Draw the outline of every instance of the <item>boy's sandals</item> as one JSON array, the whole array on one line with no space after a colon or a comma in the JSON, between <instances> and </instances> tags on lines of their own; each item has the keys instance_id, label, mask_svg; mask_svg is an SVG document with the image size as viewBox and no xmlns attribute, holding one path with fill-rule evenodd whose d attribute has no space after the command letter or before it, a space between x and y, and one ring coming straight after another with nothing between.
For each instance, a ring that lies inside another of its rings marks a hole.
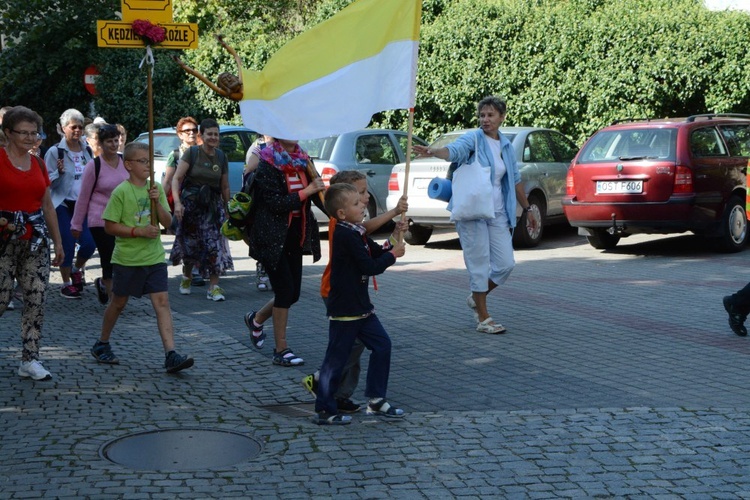
<instances>
[{"instance_id":1,"label":"boy's sandals","mask_svg":"<svg viewBox=\"0 0 750 500\"><path fill-rule=\"evenodd\" d=\"M290 348L288 348L278 352L274 351L273 358L273 364L283 366L285 367L300 366L304 364L304 360L294 354Z\"/></svg>"},{"instance_id":2,"label":"boy's sandals","mask_svg":"<svg viewBox=\"0 0 750 500\"><path fill-rule=\"evenodd\" d=\"M506 333L506 328L499 324L495 323L492 317L488 317L487 319L478 323L476 330L481 333L497 334L501 334Z\"/></svg>"},{"instance_id":3,"label":"boy's sandals","mask_svg":"<svg viewBox=\"0 0 750 500\"><path fill-rule=\"evenodd\" d=\"M383 416L389 418L401 418L405 415L404 411L391 405L383 398L369 400L366 410L366 415L374 415Z\"/></svg>"},{"instance_id":4,"label":"boy's sandals","mask_svg":"<svg viewBox=\"0 0 750 500\"><path fill-rule=\"evenodd\" d=\"M321 412L312 417L312 422L318 425L347 425L351 423L352 417L339 414L331 415L326 412Z\"/></svg>"}]
</instances>

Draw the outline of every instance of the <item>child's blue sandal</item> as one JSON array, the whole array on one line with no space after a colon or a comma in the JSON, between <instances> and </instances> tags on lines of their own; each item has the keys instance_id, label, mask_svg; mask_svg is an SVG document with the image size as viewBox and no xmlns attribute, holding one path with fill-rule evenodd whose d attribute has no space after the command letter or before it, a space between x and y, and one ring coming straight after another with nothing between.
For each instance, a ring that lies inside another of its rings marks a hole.
<instances>
[{"instance_id":1,"label":"child's blue sandal","mask_svg":"<svg viewBox=\"0 0 750 500\"><path fill-rule=\"evenodd\" d=\"M315 415L311 420L318 425L347 425L351 423L352 417L339 414L332 415L325 412L320 412Z\"/></svg>"}]
</instances>

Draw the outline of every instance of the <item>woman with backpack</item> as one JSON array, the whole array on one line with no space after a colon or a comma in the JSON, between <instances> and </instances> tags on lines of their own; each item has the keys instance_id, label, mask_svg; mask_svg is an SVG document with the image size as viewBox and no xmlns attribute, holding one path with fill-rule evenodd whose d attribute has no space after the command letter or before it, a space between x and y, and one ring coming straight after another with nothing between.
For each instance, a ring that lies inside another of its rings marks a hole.
<instances>
[{"instance_id":1,"label":"woman with backpack","mask_svg":"<svg viewBox=\"0 0 750 500\"><path fill-rule=\"evenodd\" d=\"M81 188L82 177L85 165L95 157L82 136L84 128L84 115L76 109L69 109L61 114L58 126L58 132L62 137L61 141L47 151L44 159L48 172L53 206L55 207L65 255L64 261L60 267L63 284L60 292L63 297L73 299L80 299L85 283L83 274L84 266L97 248L85 221L78 237L73 236L70 225ZM77 256L75 251L76 243L79 245ZM73 261L75 255L75 266Z\"/></svg>"},{"instance_id":2,"label":"woman with backpack","mask_svg":"<svg viewBox=\"0 0 750 500\"><path fill-rule=\"evenodd\" d=\"M170 258L173 265L183 264L179 292L184 295L191 294L192 270L195 266L199 267L203 277L209 277L209 285L206 299L216 301L225 301L225 295L219 284L219 276L234 268L227 240L221 233L220 228L226 217L226 205L230 198L227 156L218 148L220 137L218 123L212 119L205 119L201 122L199 129L204 144L198 146L192 146L180 157L175 174L172 180L172 191L175 205L174 212L177 222L174 242Z\"/></svg>"},{"instance_id":3,"label":"woman with backpack","mask_svg":"<svg viewBox=\"0 0 750 500\"><path fill-rule=\"evenodd\" d=\"M113 190L121 183L129 178L129 174L124 165L122 157L118 153L120 133L116 125L107 124L100 127L97 133L97 140L101 148L101 155L86 164L82 177L81 188L70 226L73 237L80 237L84 224L87 224L94 240L99 254L103 277L95 279L94 283L100 303L106 306L111 295L112 273L113 269L111 259L116 237L105 232L102 215Z\"/></svg>"}]
</instances>

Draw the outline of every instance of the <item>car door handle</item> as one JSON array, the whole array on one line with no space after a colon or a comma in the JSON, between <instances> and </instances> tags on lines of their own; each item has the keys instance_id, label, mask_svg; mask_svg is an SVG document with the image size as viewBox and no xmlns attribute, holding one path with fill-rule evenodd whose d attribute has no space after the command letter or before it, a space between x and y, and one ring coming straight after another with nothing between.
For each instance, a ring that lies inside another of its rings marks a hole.
<instances>
[{"instance_id":1,"label":"car door handle","mask_svg":"<svg viewBox=\"0 0 750 500\"><path fill-rule=\"evenodd\" d=\"M366 173L366 175L370 177L374 177L376 174L376 172L372 170L368 170Z\"/></svg>"}]
</instances>

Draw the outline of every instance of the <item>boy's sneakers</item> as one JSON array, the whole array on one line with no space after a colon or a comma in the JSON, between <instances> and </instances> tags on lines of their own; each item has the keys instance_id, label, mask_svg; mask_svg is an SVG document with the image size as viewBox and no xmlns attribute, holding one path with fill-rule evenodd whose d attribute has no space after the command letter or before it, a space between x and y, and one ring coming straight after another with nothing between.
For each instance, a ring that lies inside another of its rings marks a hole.
<instances>
[{"instance_id":1,"label":"boy's sneakers","mask_svg":"<svg viewBox=\"0 0 750 500\"><path fill-rule=\"evenodd\" d=\"M179 355L176 351L172 350L167 353L164 366L168 374L169 373L175 373L187 368L193 367L194 362L193 358L190 358L186 356Z\"/></svg>"},{"instance_id":2,"label":"boy's sneakers","mask_svg":"<svg viewBox=\"0 0 750 500\"><path fill-rule=\"evenodd\" d=\"M250 331L251 336L251 340L253 345L256 349L260 349L263 347L266 336L263 332L263 325L256 327L253 322L256 315L256 311L252 311L251 313L247 313L244 318L246 325Z\"/></svg>"},{"instance_id":3,"label":"boy's sneakers","mask_svg":"<svg viewBox=\"0 0 750 500\"><path fill-rule=\"evenodd\" d=\"M45 369L40 361L36 360L32 360L27 362L21 362L20 366L18 370L18 375L24 378L31 378L36 381L49 380L52 378L50 372Z\"/></svg>"},{"instance_id":4,"label":"boy's sneakers","mask_svg":"<svg viewBox=\"0 0 750 500\"><path fill-rule=\"evenodd\" d=\"M317 398L317 393L318 383L315 379L314 374L311 374L304 377L301 382L304 388L308 391L315 397Z\"/></svg>"},{"instance_id":5,"label":"boy's sneakers","mask_svg":"<svg viewBox=\"0 0 750 500\"><path fill-rule=\"evenodd\" d=\"M198 270L199 269L193 268L191 277L192 279L191 285L200 287L205 285L205 281Z\"/></svg>"},{"instance_id":6,"label":"boy's sneakers","mask_svg":"<svg viewBox=\"0 0 750 500\"><path fill-rule=\"evenodd\" d=\"M312 422L318 425L345 425L350 424L352 419L350 416L346 416L338 414L332 415L325 412L319 412L312 418Z\"/></svg>"},{"instance_id":7,"label":"boy's sneakers","mask_svg":"<svg viewBox=\"0 0 750 500\"><path fill-rule=\"evenodd\" d=\"M290 348L287 348L280 352L276 352L274 349L273 360L273 364L283 366L285 367L300 366L304 364L304 360L294 354Z\"/></svg>"},{"instance_id":8,"label":"boy's sneakers","mask_svg":"<svg viewBox=\"0 0 750 500\"><path fill-rule=\"evenodd\" d=\"M215 301L224 301L225 297L223 293L223 289L217 285L207 291L207 299Z\"/></svg>"},{"instance_id":9,"label":"boy's sneakers","mask_svg":"<svg viewBox=\"0 0 750 500\"><path fill-rule=\"evenodd\" d=\"M62 297L70 299L81 299L81 294L79 290L75 286L71 284L72 285L62 286L60 293Z\"/></svg>"},{"instance_id":10,"label":"boy's sneakers","mask_svg":"<svg viewBox=\"0 0 750 500\"><path fill-rule=\"evenodd\" d=\"M358 404L354 403L354 402L347 398L337 398L336 400L337 408L339 412L349 414L353 413L357 413L362 407Z\"/></svg>"},{"instance_id":11,"label":"boy's sneakers","mask_svg":"<svg viewBox=\"0 0 750 500\"><path fill-rule=\"evenodd\" d=\"M181 283L179 289L179 293L183 295L187 295L191 294L191 287L192 279L183 277L181 279Z\"/></svg>"},{"instance_id":12,"label":"boy's sneakers","mask_svg":"<svg viewBox=\"0 0 750 500\"><path fill-rule=\"evenodd\" d=\"M82 271L78 270L79 271L72 272L71 275L72 285L79 293L83 291L85 284L85 279Z\"/></svg>"},{"instance_id":13,"label":"boy's sneakers","mask_svg":"<svg viewBox=\"0 0 750 500\"><path fill-rule=\"evenodd\" d=\"M392 406L383 398L374 398L369 401L366 410L367 415L376 415L391 418L402 418L404 415L404 410L396 408Z\"/></svg>"},{"instance_id":14,"label":"boy's sneakers","mask_svg":"<svg viewBox=\"0 0 750 500\"><path fill-rule=\"evenodd\" d=\"M96 358L97 362L105 364L119 364L119 361L112 351L111 346L109 342L105 343L97 341L91 349L90 351L92 355Z\"/></svg>"},{"instance_id":15,"label":"boy's sneakers","mask_svg":"<svg viewBox=\"0 0 750 500\"><path fill-rule=\"evenodd\" d=\"M109 298L106 288L102 282L102 279L97 277L94 281L94 284L99 302L103 305L107 305Z\"/></svg>"}]
</instances>

